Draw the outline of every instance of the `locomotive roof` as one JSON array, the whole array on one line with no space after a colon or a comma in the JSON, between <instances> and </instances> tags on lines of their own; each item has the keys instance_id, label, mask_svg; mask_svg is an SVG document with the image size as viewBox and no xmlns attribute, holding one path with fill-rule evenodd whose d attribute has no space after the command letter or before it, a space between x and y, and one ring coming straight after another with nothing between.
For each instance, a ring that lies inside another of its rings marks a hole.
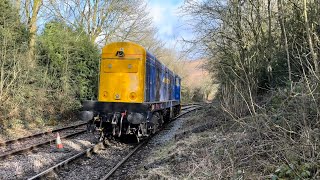
<instances>
[{"instance_id":1,"label":"locomotive roof","mask_svg":"<svg viewBox=\"0 0 320 180\"><path fill-rule=\"evenodd\" d=\"M172 71L164 64L156 58L153 54L146 50L147 54L147 56L151 56L149 57L154 58L157 63L162 64L160 65L168 71L168 73L169 73L180 78L179 75L178 75Z\"/></svg>"},{"instance_id":2,"label":"locomotive roof","mask_svg":"<svg viewBox=\"0 0 320 180\"><path fill-rule=\"evenodd\" d=\"M103 49L107 46L115 44L120 44L122 43L129 44L140 47L141 48L146 51L146 59L149 55L152 59L155 59L156 63L158 63L164 68L168 70L168 74L169 73L181 79L179 75L178 75L172 71L164 64L160 61L150 52L144 47L136 43L132 42L112 42L114 43L110 43L103 47Z\"/></svg>"}]
</instances>

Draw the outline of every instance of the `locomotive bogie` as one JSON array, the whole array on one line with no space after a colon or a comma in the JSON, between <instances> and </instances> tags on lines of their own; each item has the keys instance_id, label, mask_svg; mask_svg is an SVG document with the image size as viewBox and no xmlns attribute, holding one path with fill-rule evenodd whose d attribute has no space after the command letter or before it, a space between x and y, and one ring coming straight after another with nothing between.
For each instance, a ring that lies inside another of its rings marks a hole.
<instances>
[{"instance_id":1,"label":"locomotive bogie","mask_svg":"<svg viewBox=\"0 0 320 180\"><path fill-rule=\"evenodd\" d=\"M129 123L134 124L140 124L146 122L147 116L146 114L142 113L140 113L132 112L128 114L127 119Z\"/></svg>"}]
</instances>

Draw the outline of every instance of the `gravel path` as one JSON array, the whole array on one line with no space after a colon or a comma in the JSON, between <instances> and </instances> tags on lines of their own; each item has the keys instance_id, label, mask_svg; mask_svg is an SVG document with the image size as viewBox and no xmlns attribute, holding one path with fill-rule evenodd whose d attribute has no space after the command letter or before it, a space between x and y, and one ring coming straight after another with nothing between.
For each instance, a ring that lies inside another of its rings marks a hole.
<instances>
[{"instance_id":1,"label":"gravel path","mask_svg":"<svg viewBox=\"0 0 320 180\"><path fill-rule=\"evenodd\" d=\"M61 140L64 146L64 151L57 151L54 143L52 144L45 145L33 150L34 151L12 156L0 161L0 179L24 179L42 171L50 166L79 152L83 150L92 145L95 140L94 135L85 133L72 138L65 139Z\"/></svg>"}]
</instances>

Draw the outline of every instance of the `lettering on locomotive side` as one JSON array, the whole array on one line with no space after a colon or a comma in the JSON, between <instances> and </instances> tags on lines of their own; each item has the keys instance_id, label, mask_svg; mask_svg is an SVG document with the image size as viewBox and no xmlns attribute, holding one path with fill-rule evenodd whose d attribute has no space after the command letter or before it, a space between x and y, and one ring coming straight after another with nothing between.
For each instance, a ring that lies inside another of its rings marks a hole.
<instances>
[{"instance_id":1,"label":"lettering on locomotive side","mask_svg":"<svg viewBox=\"0 0 320 180\"><path fill-rule=\"evenodd\" d=\"M155 104L151 105L151 110L153 111L154 110L158 110L164 108L163 104Z\"/></svg>"},{"instance_id":2,"label":"lettering on locomotive side","mask_svg":"<svg viewBox=\"0 0 320 180\"><path fill-rule=\"evenodd\" d=\"M161 82L168 84L170 84L170 79L168 78L163 78L163 81Z\"/></svg>"}]
</instances>

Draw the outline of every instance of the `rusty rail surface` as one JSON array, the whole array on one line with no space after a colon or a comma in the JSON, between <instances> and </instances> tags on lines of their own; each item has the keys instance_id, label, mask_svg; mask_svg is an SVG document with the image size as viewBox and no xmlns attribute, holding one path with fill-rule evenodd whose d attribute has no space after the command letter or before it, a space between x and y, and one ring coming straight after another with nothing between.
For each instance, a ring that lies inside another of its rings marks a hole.
<instances>
[{"instance_id":1,"label":"rusty rail surface","mask_svg":"<svg viewBox=\"0 0 320 180\"><path fill-rule=\"evenodd\" d=\"M34 138L40 136L49 134L57 132L68 129L76 128L87 124L87 122L83 123L82 123L75 125L59 128L52 130L39 133L28 136L23 137L11 140L6 141L4 142L0 142L0 146L4 146L15 143L21 141L28 140L26 139Z\"/></svg>"},{"instance_id":2,"label":"rusty rail surface","mask_svg":"<svg viewBox=\"0 0 320 180\"><path fill-rule=\"evenodd\" d=\"M41 136L46 135L52 134L56 132L59 132L64 130L75 129L81 126L83 126L87 124L88 123L79 123L81 124L73 125L69 126L55 129L50 131L47 131L20 138L11 140L4 142L0 143L0 146L7 146L16 143L20 142L24 142L28 140L33 138L37 138ZM10 150L0 153L0 159L4 159L12 155L18 154L20 153L29 151L35 148L43 145L48 144L56 140L54 139L56 138L51 138L48 140L44 140L44 141L18 149ZM63 139L78 135L83 133L87 131L82 129L75 132L72 132L66 135L60 137Z\"/></svg>"}]
</instances>

